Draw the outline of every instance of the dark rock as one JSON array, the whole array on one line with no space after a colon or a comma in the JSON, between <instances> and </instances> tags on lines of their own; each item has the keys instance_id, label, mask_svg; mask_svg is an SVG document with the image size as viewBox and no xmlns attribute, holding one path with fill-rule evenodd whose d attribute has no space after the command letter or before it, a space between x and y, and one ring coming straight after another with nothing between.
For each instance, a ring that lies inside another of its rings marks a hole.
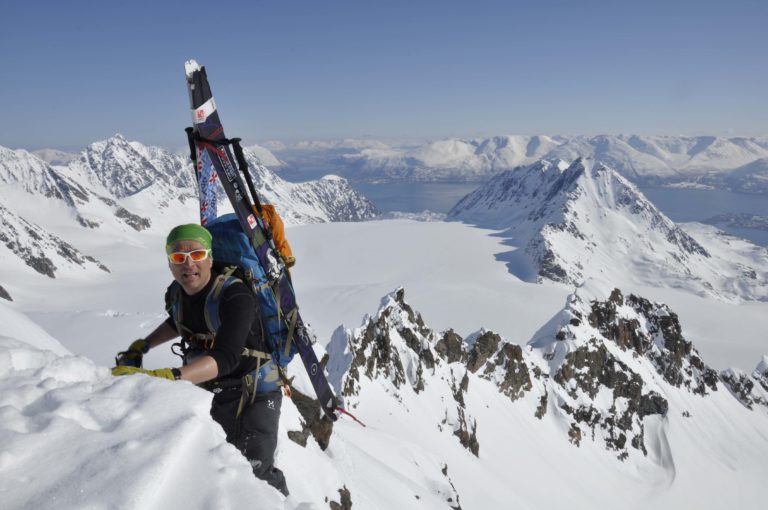
<instances>
[{"instance_id":1,"label":"dark rock","mask_svg":"<svg viewBox=\"0 0 768 510\"><path fill-rule=\"evenodd\" d=\"M495 372L499 367L504 369L504 375L498 389L513 401L523 396L525 392L532 390L532 384L528 368L523 357L522 348L516 344L505 343L499 351L493 362L488 364L483 376L490 379L491 374Z\"/></svg>"},{"instance_id":2,"label":"dark rock","mask_svg":"<svg viewBox=\"0 0 768 510\"><path fill-rule=\"evenodd\" d=\"M151 225L151 220L137 215L130 212L122 207L120 207L116 210L115 215L116 217L122 219L126 224L132 228L137 231L142 231L149 228Z\"/></svg>"},{"instance_id":3,"label":"dark rock","mask_svg":"<svg viewBox=\"0 0 768 510\"><path fill-rule=\"evenodd\" d=\"M755 385L752 379L744 373L740 371L732 369L728 369L720 372L720 378L732 394L748 409L752 410L754 404L764 405L768 406L768 401L757 393L753 392Z\"/></svg>"},{"instance_id":4,"label":"dark rock","mask_svg":"<svg viewBox=\"0 0 768 510\"><path fill-rule=\"evenodd\" d=\"M464 344L463 339L451 329L443 332L443 335L435 345L435 349L438 354L449 363L460 362L466 362L467 358L467 353Z\"/></svg>"},{"instance_id":5,"label":"dark rock","mask_svg":"<svg viewBox=\"0 0 768 510\"><path fill-rule=\"evenodd\" d=\"M652 414L665 415L668 409L668 402L654 391L643 396L644 383L641 376L611 354L604 344L592 339L588 344L568 353L553 379L574 399L578 397L577 388L594 400L601 388L612 388L613 400L624 399L625 412L618 414L614 404L605 415L591 405L582 405L575 409L563 404L560 408L574 419L569 437L576 445L581 439L581 424L595 431L598 427L603 430L607 447L618 452L621 460L628 456L626 449L629 440L629 444L647 454L644 444L644 430L642 426L642 417ZM636 426L641 431L637 434L632 433ZM631 432L634 436L629 439Z\"/></svg>"},{"instance_id":6,"label":"dark rock","mask_svg":"<svg viewBox=\"0 0 768 510\"><path fill-rule=\"evenodd\" d=\"M312 435L322 450L324 450L328 447L333 428L333 422L325 416L318 401L302 393L295 388L291 386L291 397L302 418L302 430L289 432L288 437L302 446L306 446L306 442L310 434Z\"/></svg>"},{"instance_id":7,"label":"dark rock","mask_svg":"<svg viewBox=\"0 0 768 510\"><path fill-rule=\"evenodd\" d=\"M582 437L581 431L578 426L574 422L568 432L569 440L578 447L580 444Z\"/></svg>"},{"instance_id":8,"label":"dark rock","mask_svg":"<svg viewBox=\"0 0 768 510\"><path fill-rule=\"evenodd\" d=\"M5 299L12 302L13 300L9 293L0 285L0 298Z\"/></svg>"},{"instance_id":9,"label":"dark rock","mask_svg":"<svg viewBox=\"0 0 768 510\"><path fill-rule=\"evenodd\" d=\"M492 332L488 331L480 335L476 340L469 354L467 366L471 372L475 373L496 352L501 341L500 336Z\"/></svg>"},{"instance_id":10,"label":"dark rock","mask_svg":"<svg viewBox=\"0 0 768 510\"><path fill-rule=\"evenodd\" d=\"M469 427L463 407L458 407L459 417L459 428L453 432L459 439L460 443L467 449L477 457L479 456L479 445L476 432L477 430L477 423L475 419L470 427Z\"/></svg>"},{"instance_id":11,"label":"dark rock","mask_svg":"<svg viewBox=\"0 0 768 510\"><path fill-rule=\"evenodd\" d=\"M545 394L540 397L540 401L535 413L535 417L539 419L543 418L547 411L548 397L548 393L545 389Z\"/></svg>"},{"instance_id":12,"label":"dark rock","mask_svg":"<svg viewBox=\"0 0 768 510\"><path fill-rule=\"evenodd\" d=\"M662 377L669 383L677 387L684 386L694 393L707 395L707 388L713 391L717 391L717 372L704 364L692 346L683 336L678 316L663 305L656 305L645 299L632 295L624 299L619 290L615 288L606 302L592 301L589 324L600 331L602 335L611 340L625 350L632 350L638 355L647 357ZM647 322L644 327L635 319L623 319L617 318L616 308L624 304L629 305L639 314L645 317ZM657 346L653 339L660 336L664 340Z\"/></svg>"},{"instance_id":13,"label":"dark rock","mask_svg":"<svg viewBox=\"0 0 768 510\"><path fill-rule=\"evenodd\" d=\"M340 502L330 501L329 504L331 510L351 510L352 504L351 496L350 491L344 486L337 491L340 495Z\"/></svg>"}]
</instances>

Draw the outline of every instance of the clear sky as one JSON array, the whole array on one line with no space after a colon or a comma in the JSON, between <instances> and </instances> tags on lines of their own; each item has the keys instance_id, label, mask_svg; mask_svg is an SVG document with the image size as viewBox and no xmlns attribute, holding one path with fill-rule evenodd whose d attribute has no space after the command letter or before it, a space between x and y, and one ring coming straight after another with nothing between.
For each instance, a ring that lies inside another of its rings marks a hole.
<instances>
[{"instance_id":1,"label":"clear sky","mask_svg":"<svg viewBox=\"0 0 768 510\"><path fill-rule=\"evenodd\" d=\"M206 67L227 133L251 144L268 140L323 139L346 137L402 138L470 137L503 134L597 134L602 133L768 135L768 0L565 1L285 0L221 1L24 0L4 3L0 15L0 145L8 147L76 149L119 132L130 139L168 147L184 146L184 128L190 121L182 63L193 57Z\"/></svg>"}]
</instances>

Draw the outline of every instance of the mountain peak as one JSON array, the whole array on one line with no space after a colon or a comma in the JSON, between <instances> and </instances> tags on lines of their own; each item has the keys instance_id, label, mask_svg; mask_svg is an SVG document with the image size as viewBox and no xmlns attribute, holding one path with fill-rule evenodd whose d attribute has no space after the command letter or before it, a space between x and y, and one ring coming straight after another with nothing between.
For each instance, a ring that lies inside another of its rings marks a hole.
<instances>
[{"instance_id":1,"label":"mountain peak","mask_svg":"<svg viewBox=\"0 0 768 510\"><path fill-rule=\"evenodd\" d=\"M712 296L727 300L762 299L768 295L768 269L760 264L760 257L746 254L738 260L723 247L715 246L713 253L655 207L636 186L605 163L589 158L578 158L565 168L560 162L540 161L531 165L500 173L485 185L461 199L449 213L449 217L491 228L502 229L508 244L519 249L502 257L512 272L522 279L532 281L548 279L576 286L588 278L603 277L628 284L646 284L683 288L700 295ZM733 278L741 282L734 286ZM721 244L726 241L714 239Z\"/></svg>"}]
</instances>

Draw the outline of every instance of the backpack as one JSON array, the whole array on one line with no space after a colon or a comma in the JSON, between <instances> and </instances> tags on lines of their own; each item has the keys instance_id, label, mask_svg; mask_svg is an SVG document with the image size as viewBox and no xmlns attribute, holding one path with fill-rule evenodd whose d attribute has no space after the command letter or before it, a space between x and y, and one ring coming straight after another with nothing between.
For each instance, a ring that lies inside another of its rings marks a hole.
<instances>
[{"instance_id":1,"label":"backpack","mask_svg":"<svg viewBox=\"0 0 768 510\"><path fill-rule=\"evenodd\" d=\"M271 284L273 280L269 278L260 264L249 238L243 231L235 215L226 214L209 222L206 226L212 236L212 249L214 268L220 273L206 301L205 318L210 329L215 332L220 325L218 308L222 291L237 280L241 280L254 294L260 314L264 339L266 348L273 362L282 368L288 365L298 350L292 338L297 314L292 313L290 317L284 315L279 305L279 297L275 293Z\"/></svg>"}]
</instances>

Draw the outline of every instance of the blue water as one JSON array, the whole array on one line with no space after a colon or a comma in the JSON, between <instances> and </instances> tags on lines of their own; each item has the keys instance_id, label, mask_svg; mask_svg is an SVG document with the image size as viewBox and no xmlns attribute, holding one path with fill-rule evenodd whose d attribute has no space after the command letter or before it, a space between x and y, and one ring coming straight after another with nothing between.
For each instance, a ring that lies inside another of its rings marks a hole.
<instances>
[{"instance_id":1,"label":"blue water","mask_svg":"<svg viewBox=\"0 0 768 510\"><path fill-rule=\"evenodd\" d=\"M426 210L442 213L446 213L464 196L477 188L479 184L425 183L384 183L380 184L360 183L351 183L352 187L367 197L382 212L400 211L407 212L420 212Z\"/></svg>"},{"instance_id":2,"label":"blue water","mask_svg":"<svg viewBox=\"0 0 768 510\"><path fill-rule=\"evenodd\" d=\"M768 216L768 195L738 193L721 190L682 189L653 187L644 187L640 189L646 196L653 203L673 221L680 222L703 221L717 215L728 213ZM744 238L762 246L768 246L768 231L762 230L731 227L718 225L718 227L730 234Z\"/></svg>"}]
</instances>

